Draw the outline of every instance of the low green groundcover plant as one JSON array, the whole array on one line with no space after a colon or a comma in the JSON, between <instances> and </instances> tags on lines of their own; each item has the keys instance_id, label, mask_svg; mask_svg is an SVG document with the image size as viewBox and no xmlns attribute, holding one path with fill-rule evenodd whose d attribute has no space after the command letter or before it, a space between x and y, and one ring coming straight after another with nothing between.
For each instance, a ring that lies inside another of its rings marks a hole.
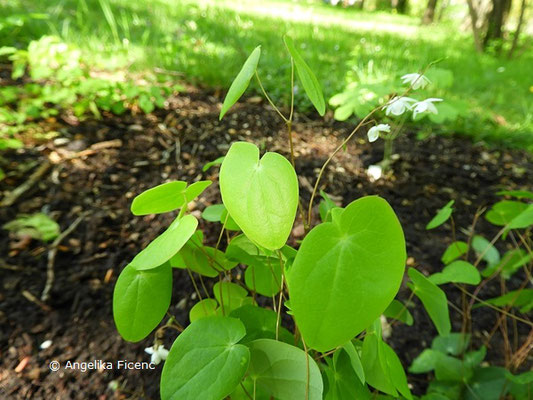
<instances>
[{"instance_id":1,"label":"low green groundcover plant","mask_svg":"<svg viewBox=\"0 0 533 400\"><path fill-rule=\"evenodd\" d=\"M281 400L356 399L385 398L414 398L398 355L384 340L386 317L410 325L414 320L406 307L395 298L405 273L406 248L403 230L393 209L382 197L368 196L354 200L345 207L339 207L323 192L319 206L321 222L313 221L313 204L323 172L332 158L369 119L365 117L325 163L318 176L308 207L304 209L299 193L298 177L295 171L292 132L294 101L292 97L288 116L273 104L263 88L257 70L262 48L258 47L250 55L229 89L220 113L221 119L246 90L251 79L255 78L269 102L286 124L291 159L271 151L261 155L258 146L245 142L233 143L226 155L206 165L205 169L220 165L219 184L222 203L209 206L202 213L202 219L222 226L216 247L207 246L195 216L188 212L188 205L213 182L205 180L192 183L174 181L161 184L138 195L130 206L134 216L180 211L168 228L131 260L119 276L114 290L113 309L117 330L126 341L138 342L157 329L153 346L147 349L155 364L166 359L161 376L160 390L162 399L276 399ZM458 334L452 334L446 295L438 285L448 282L478 283L480 277L471 270L457 277L452 262L444 271L429 278L412 268L408 272L410 287L423 303L443 340L455 340ZM165 316L171 301L173 268L186 269L195 287L198 301L190 310L190 325L184 329L172 317L158 328ZM317 80L289 37L284 38L291 64L290 90L293 94L295 74L318 113L325 114L325 102ZM460 353L434 343L430 354L424 353L411 368L414 373L436 370L439 383L443 376L441 364ZM298 250L287 244L295 220L299 220L306 231ZM467 379L475 384L482 355L466 353L470 358ZM161 343L162 331L174 328L181 332L168 352ZM444 223L451 213L451 203L439 213L430 228ZM412 80L407 94L423 76L418 74ZM216 278L213 285L204 282L204 278ZM456 379L461 370L450 371ZM431 399L449 398L430 394ZM455 364L463 364L465 360L454 359Z\"/></svg>"}]
</instances>

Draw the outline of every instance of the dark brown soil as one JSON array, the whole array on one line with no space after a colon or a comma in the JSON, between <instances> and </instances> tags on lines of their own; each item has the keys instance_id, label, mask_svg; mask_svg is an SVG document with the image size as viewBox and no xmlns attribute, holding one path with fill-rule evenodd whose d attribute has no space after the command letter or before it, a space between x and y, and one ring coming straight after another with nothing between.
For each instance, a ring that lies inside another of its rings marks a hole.
<instances>
[{"instance_id":1,"label":"dark brown soil","mask_svg":"<svg viewBox=\"0 0 533 400\"><path fill-rule=\"evenodd\" d=\"M26 181L37 166L48 158L54 161L87 149L93 150L89 155L59 162L12 206L0 210L0 224L14 219L17 214L43 211L54 217L64 231L83 211L88 216L61 244L55 263L56 277L49 301L44 305L27 298L29 292L39 299L45 283L48 248L38 241L20 241L2 231L0 244L0 397L18 399L72 399L157 398L161 365L154 371L93 370L85 372L63 370L51 372L48 367L50 360L68 361L115 360L148 361L144 348L150 346L152 337L135 344L124 342L115 330L112 314L112 296L114 284L121 270L136 253L169 224L173 215L134 217L128 212L131 199L137 194L168 179L196 180L217 178L218 167L202 172L205 163L223 155L233 141L246 140L286 155L288 147L284 126L270 108L252 98L236 107L222 122L217 121L221 98L209 93L191 90L188 94L173 99L167 111L160 111L148 116L106 116L102 121L88 120L73 126L63 122L51 123L64 139L46 142L36 147L4 153L0 165L9 174L0 187L6 193ZM381 141L369 145L361 133L331 163L322 182L322 188L344 205L363 195L378 194L390 202L403 225L408 245L408 264L426 273L441 269L440 256L453 239L451 223L429 232L424 227L436 211L451 199L456 199L454 221L457 239L465 240L470 226L477 209L495 203L499 189L532 188L533 160L526 152L489 149L460 138L439 136L416 140L412 132L396 141L396 159L389 177L373 182L367 176L365 168L379 161L383 150ZM311 119L299 114L294 129L296 156L303 201L307 201L318 170L328 155L353 128L351 124ZM436 334L435 329L418 302L414 300L414 326L394 325L390 341L407 367ZM180 270L175 272L173 300L169 312L183 325L188 324L187 309L194 304L193 289L187 274ZM496 321L496 312L481 308L474 313L474 346L479 346ZM503 365L503 342L498 332L489 343L489 361ZM220 202L215 184L193 205L197 214L208 204ZM497 231L482 218L475 228L489 239ZM426 385L426 376L408 376L418 394ZM219 226L203 224L207 239L215 242ZM499 283L481 292L480 297L499 295ZM448 298L460 306L460 293L449 286ZM461 318L452 310L454 330L461 330ZM410 291L403 286L398 297L406 300ZM46 340L52 340L52 346L42 351L39 345ZM528 327L518 326L520 337L528 336ZM90 145L118 139L100 149ZM518 276L509 286L519 286Z\"/></svg>"}]
</instances>

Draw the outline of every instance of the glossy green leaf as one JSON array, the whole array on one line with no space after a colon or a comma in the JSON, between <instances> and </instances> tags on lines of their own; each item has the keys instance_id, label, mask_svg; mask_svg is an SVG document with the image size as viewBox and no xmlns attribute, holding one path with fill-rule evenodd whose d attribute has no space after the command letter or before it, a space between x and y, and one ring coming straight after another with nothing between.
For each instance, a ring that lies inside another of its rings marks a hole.
<instances>
[{"instance_id":1,"label":"glossy green leaf","mask_svg":"<svg viewBox=\"0 0 533 400\"><path fill-rule=\"evenodd\" d=\"M448 334L435 337L432 342L432 349L445 353L452 355L457 356L461 354L466 351L470 342L470 335L457 332L453 332Z\"/></svg>"},{"instance_id":2,"label":"glossy green leaf","mask_svg":"<svg viewBox=\"0 0 533 400\"><path fill-rule=\"evenodd\" d=\"M184 194L184 192L187 186L187 183L183 181L171 181L151 188L143 192L134 198L131 207L131 212L135 215L142 215L163 213L175 210L183 206L186 201Z\"/></svg>"},{"instance_id":3,"label":"glossy green leaf","mask_svg":"<svg viewBox=\"0 0 533 400\"><path fill-rule=\"evenodd\" d=\"M499 202L495 203L485 216L486 219L493 224L499 226L503 226L507 224L514 218L527 208L527 204L517 201L512 201L504 200Z\"/></svg>"},{"instance_id":4,"label":"glossy green leaf","mask_svg":"<svg viewBox=\"0 0 533 400\"><path fill-rule=\"evenodd\" d=\"M255 145L245 142L237 142L232 145L225 158L220 171L220 188L223 202L230 214L249 239L261 246L273 251L283 247L291 231L295 217L298 203L298 182L295 171L289 161L277 153L268 152L259 160L259 150Z\"/></svg>"},{"instance_id":5,"label":"glossy green leaf","mask_svg":"<svg viewBox=\"0 0 533 400\"><path fill-rule=\"evenodd\" d=\"M529 263L533 257L533 253L528 253L521 249L513 249L504 254L500 262L487 267L486 269L482 271L482 276L487 277L491 276L494 272L499 271L504 279L508 279L518 270L523 266Z\"/></svg>"},{"instance_id":6,"label":"glossy green leaf","mask_svg":"<svg viewBox=\"0 0 533 400\"><path fill-rule=\"evenodd\" d=\"M165 232L164 232L151 242L146 248L136 255L130 264L135 268L139 270L147 270L161 265L172 258L185 244L194 233L198 224L198 222L194 216L190 215L186 215L181 218L176 218Z\"/></svg>"},{"instance_id":7,"label":"glossy green leaf","mask_svg":"<svg viewBox=\"0 0 533 400\"><path fill-rule=\"evenodd\" d=\"M397 292L401 282L404 270L406 257L405 242L401 225L389 204L382 198L375 196L368 196L355 201L346 207L338 218L338 223L332 222L324 223L312 229L303 241L287 277L292 309L297 324L308 346L322 352L330 350L345 343L371 324L388 306Z\"/></svg>"},{"instance_id":8,"label":"glossy green leaf","mask_svg":"<svg viewBox=\"0 0 533 400\"><path fill-rule=\"evenodd\" d=\"M234 310L230 314L231 317L238 318L244 325L246 329L246 335L241 341L241 343L246 343L261 338L276 339L277 317L276 312L265 308L252 305L245 305ZM278 331L279 339L289 343L294 343L294 338L288 330L280 326Z\"/></svg>"},{"instance_id":9,"label":"glossy green leaf","mask_svg":"<svg viewBox=\"0 0 533 400\"><path fill-rule=\"evenodd\" d=\"M327 378L328 388L324 400L356 399L359 400L370 400L372 397L370 392L367 387L363 384L355 373L351 363L351 361L346 351L342 350L335 353L335 361L329 364L333 364L323 368Z\"/></svg>"},{"instance_id":10,"label":"glossy green leaf","mask_svg":"<svg viewBox=\"0 0 533 400\"><path fill-rule=\"evenodd\" d=\"M408 400L412 400L412 396L409 388L406 375L402 365L398 357L394 351L390 346L383 342L382 343L383 349L385 356L390 381L391 381L396 389Z\"/></svg>"},{"instance_id":11,"label":"glossy green leaf","mask_svg":"<svg viewBox=\"0 0 533 400\"><path fill-rule=\"evenodd\" d=\"M245 282L247 286L251 290L264 296L271 297L279 292L281 288L281 279L282 273L280 264L278 260L272 258L262 257L255 257L254 262L248 266L245 272Z\"/></svg>"},{"instance_id":12,"label":"glossy green leaf","mask_svg":"<svg viewBox=\"0 0 533 400\"><path fill-rule=\"evenodd\" d=\"M310 68L303 59L297 50L292 39L286 35L284 39L286 46L290 54L294 61L297 75L307 95L321 116L325 114L325 102L321 87L316 77Z\"/></svg>"},{"instance_id":13,"label":"glossy green leaf","mask_svg":"<svg viewBox=\"0 0 533 400\"><path fill-rule=\"evenodd\" d=\"M113 315L118 332L125 340L136 342L141 340L148 336L161 321L169 307L172 293L172 272L169 263L165 264L147 271L140 271L129 265L124 268L116 283L113 296Z\"/></svg>"},{"instance_id":14,"label":"glossy green leaf","mask_svg":"<svg viewBox=\"0 0 533 400\"><path fill-rule=\"evenodd\" d=\"M522 313L527 313L533 309L533 289L528 289L524 288L526 289L510 291L504 295L493 298L486 300L487 303L492 304L496 306L510 306L519 307ZM482 302L479 306L483 306Z\"/></svg>"},{"instance_id":15,"label":"glossy green leaf","mask_svg":"<svg viewBox=\"0 0 533 400\"><path fill-rule=\"evenodd\" d=\"M207 317L198 320L187 327L178 337L172 346L169 353L162 372L160 389L162 400L223 399L235 389L246 373L250 358L250 353L247 347L238 343L246 333L243 324L236 319L225 317Z\"/></svg>"},{"instance_id":16,"label":"glossy green leaf","mask_svg":"<svg viewBox=\"0 0 533 400\"><path fill-rule=\"evenodd\" d=\"M409 372L416 374L425 373L429 372L435 369L438 360L442 353L436 350L430 349L424 349L423 352L416 357L409 368Z\"/></svg>"},{"instance_id":17,"label":"glossy green leaf","mask_svg":"<svg viewBox=\"0 0 533 400\"><path fill-rule=\"evenodd\" d=\"M348 356L353 370L362 384L366 383L365 382L365 378L364 371L361 360L359 354L350 340L349 342L342 346L342 348Z\"/></svg>"},{"instance_id":18,"label":"glossy green leaf","mask_svg":"<svg viewBox=\"0 0 533 400\"><path fill-rule=\"evenodd\" d=\"M452 200L446 204L442 209L440 209L433 219L427 224L426 229L427 230L433 229L441 225L449 219L453 211L452 207L454 203L454 200Z\"/></svg>"},{"instance_id":19,"label":"glossy green leaf","mask_svg":"<svg viewBox=\"0 0 533 400\"><path fill-rule=\"evenodd\" d=\"M248 86L252 77L253 77L256 71L261 52L261 46L257 46L253 51L245 62L242 68L232 83L223 103L219 117L220 121L226 113L240 98Z\"/></svg>"},{"instance_id":20,"label":"glossy green leaf","mask_svg":"<svg viewBox=\"0 0 533 400\"><path fill-rule=\"evenodd\" d=\"M185 195L187 202L190 202L200 195L204 190L212 184L212 181L208 180L202 180L204 181L199 181L195 182L186 188L185 193Z\"/></svg>"},{"instance_id":21,"label":"glossy green leaf","mask_svg":"<svg viewBox=\"0 0 533 400\"><path fill-rule=\"evenodd\" d=\"M248 343L251 355L248 373L251 378L256 381L257 386L269 393L278 400L284 400L305 399L307 391L309 400L322 400L323 384L319 368L313 359L302 350L289 344L269 339L259 339Z\"/></svg>"},{"instance_id":22,"label":"glossy green leaf","mask_svg":"<svg viewBox=\"0 0 533 400\"><path fill-rule=\"evenodd\" d=\"M413 268L409 268L408 274L413 283L408 285L413 290L415 294L422 302L425 308L436 327L440 335L445 335L451 332L451 326L446 296L444 292L419 272Z\"/></svg>"},{"instance_id":23,"label":"glossy green leaf","mask_svg":"<svg viewBox=\"0 0 533 400\"><path fill-rule=\"evenodd\" d=\"M500 262L500 255L498 251L488 240L481 236L475 235L472 240L472 246L476 253L478 257L482 257L483 260L486 261L489 266L496 265Z\"/></svg>"},{"instance_id":24,"label":"glossy green leaf","mask_svg":"<svg viewBox=\"0 0 533 400\"><path fill-rule=\"evenodd\" d=\"M221 218L222 214L225 209L224 205L222 204L214 204L216 205L211 205L205 208L201 215L203 219L207 221L214 222L219 222Z\"/></svg>"},{"instance_id":25,"label":"glossy green leaf","mask_svg":"<svg viewBox=\"0 0 533 400\"><path fill-rule=\"evenodd\" d=\"M368 329L363 342L361 359L364 369L366 381L369 385L379 390L392 396L398 396L395 386L391 380L387 370L387 364L383 347L383 342L381 338L381 330L376 331Z\"/></svg>"},{"instance_id":26,"label":"glossy green leaf","mask_svg":"<svg viewBox=\"0 0 533 400\"><path fill-rule=\"evenodd\" d=\"M512 190L508 191L501 191L496 193L499 195L506 195L520 199L521 198L533 199L533 192L525 190Z\"/></svg>"},{"instance_id":27,"label":"glossy green leaf","mask_svg":"<svg viewBox=\"0 0 533 400\"><path fill-rule=\"evenodd\" d=\"M457 260L448 265L439 273L432 274L428 279L428 280L437 285L445 284L450 282L459 283L463 283L473 285L478 285L481 280L481 276L478 270L471 264L465 261Z\"/></svg>"},{"instance_id":28,"label":"glossy green leaf","mask_svg":"<svg viewBox=\"0 0 533 400\"><path fill-rule=\"evenodd\" d=\"M224 156L220 157L218 157L218 158L212 161L207 163L202 167L202 171L205 172L209 169L214 166L219 165L223 162L224 158Z\"/></svg>"},{"instance_id":29,"label":"glossy green leaf","mask_svg":"<svg viewBox=\"0 0 533 400\"><path fill-rule=\"evenodd\" d=\"M463 241L456 241L451 243L444 253L442 257L441 256L441 261L446 265L450 263L458 258L464 254L466 254L468 250L468 244Z\"/></svg>"},{"instance_id":30,"label":"glossy green leaf","mask_svg":"<svg viewBox=\"0 0 533 400\"><path fill-rule=\"evenodd\" d=\"M236 284L229 282L222 281L224 282L217 282L213 287L213 294L220 305L225 314L227 315L233 310L242 306L246 304L245 299L248 293L244 288Z\"/></svg>"},{"instance_id":31,"label":"glossy green leaf","mask_svg":"<svg viewBox=\"0 0 533 400\"><path fill-rule=\"evenodd\" d=\"M216 312L218 305L217 301L213 299L209 298L202 300L197 303L190 309L189 314L189 318L191 323L202 318L213 316L217 315Z\"/></svg>"},{"instance_id":32,"label":"glossy green leaf","mask_svg":"<svg viewBox=\"0 0 533 400\"><path fill-rule=\"evenodd\" d=\"M531 204L519 214L515 217L509 222L508 229L520 229L527 228L533 225L533 204Z\"/></svg>"},{"instance_id":33,"label":"glossy green leaf","mask_svg":"<svg viewBox=\"0 0 533 400\"><path fill-rule=\"evenodd\" d=\"M386 309L383 313L386 317L395 319L405 323L406 325L411 326L414 322L411 314L407 308L403 304L397 300L393 300Z\"/></svg>"}]
</instances>

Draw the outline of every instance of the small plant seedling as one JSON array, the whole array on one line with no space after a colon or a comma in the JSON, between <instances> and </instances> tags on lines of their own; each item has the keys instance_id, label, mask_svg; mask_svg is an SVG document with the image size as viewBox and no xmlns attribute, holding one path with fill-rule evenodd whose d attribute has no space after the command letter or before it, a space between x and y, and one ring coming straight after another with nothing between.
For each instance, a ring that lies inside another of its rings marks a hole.
<instances>
[{"instance_id":1,"label":"small plant seedling","mask_svg":"<svg viewBox=\"0 0 533 400\"><path fill-rule=\"evenodd\" d=\"M220 118L230 111L253 79L287 127L289 159L275 152L262 153L254 143L234 142L226 155L205 166L204 170L220 165L219 184L222 203L207 207L201 214L206 223L221 224L221 231L215 247L206 246L197 218L188 211L188 204L203 192L211 182L203 181L190 184L183 181L167 182L141 193L133 201L131 209L135 215L177 212L176 218L166 230L130 261L117 280L113 300L114 317L118 331L125 340L136 342L147 337L157 328L153 346L146 349L158 362L166 357L160 385L162 399L244 399L319 400L370 399L372 389L390 397L413 399L402 364L394 351L384 340L382 321L386 317L411 325L414 319L404 305L395 299L404 275L406 260L406 246L402 228L394 211L385 199L368 195L340 208L325 192L318 190L323 173L329 162L382 105L370 111L325 162L318 174L307 208L303 207L295 168L292 129L294 105L293 90L296 76L317 111L324 115L325 103L318 81L290 38L284 37L290 61L290 84L291 102L286 113L271 101L257 71L261 53L260 46L253 50L232 84L222 106ZM410 289L422 302L442 338L452 334L446 294L439 286L446 283L475 284L479 282L477 271L456 260L466 250L460 244L444 254L451 262L441 273L428 277L412 268L408 271ZM192 281L198 301L189 311L190 324L185 329L172 317L157 329L165 317L171 300L173 268L186 269ZM287 244L293 224L300 219L306 233L297 250ZM180 332L167 354L160 339L167 328L175 328ZM445 222L452 213L450 202L428 228L433 228ZM529 220L520 213L506 226L521 227ZM321 221L314 221L314 200L319 191L322 199L318 207ZM472 353L472 369L474 376L483 357ZM439 344L434 350L446 358L446 345ZM425 370L440 369L434 360ZM204 282L204 278L217 278L213 285ZM419 80L413 79L408 90L412 90Z\"/></svg>"}]
</instances>

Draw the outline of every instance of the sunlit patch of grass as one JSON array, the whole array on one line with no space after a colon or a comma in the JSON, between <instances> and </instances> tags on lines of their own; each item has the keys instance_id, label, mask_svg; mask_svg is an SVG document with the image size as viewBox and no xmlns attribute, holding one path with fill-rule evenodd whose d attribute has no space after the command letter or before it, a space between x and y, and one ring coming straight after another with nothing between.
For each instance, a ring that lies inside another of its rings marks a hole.
<instances>
[{"instance_id":1,"label":"sunlit patch of grass","mask_svg":"<svg viewBox=\"0 0 533 400\"><path fill-rule=\"evenodd\" d=\"M13 45L13 37L21 43L44 34L55 33L67 42L76 44L93 57L99 67L119 67L139 71L158 67L182 73L191 82L226 88L251 50L258 44L264 45L259 69L267 89L276 101L287 102L289 73L286 52L281 38L284 33L289 33L323 85L325 95L329 97L343 90L350 82L377 79L397 79L401 74L417 71L433 61L443 58L438 67L451 70L454 75L454 85L442 93L443 98L464 100L469 104L470 115L462 123L438 128L511 145L533 148L533 94L529 90L533 83L529 65L533 64L533 54L523 54L520 59L510 60L475 54L469 32L461 33L456 26L445 24L427 27L420 26L418 18L381 12L372 13L330 7L318 1L250 0L233 1L227 0L159 0L151 1L107 0L75 0L31 2L27 0L14 0L0 11L0 17L31 12L48 14L48 19L26 23L16 29L16 35L0 35L0 44ZM296 99L308 104L300 92Z\"/></svg>"}]
</instances>

